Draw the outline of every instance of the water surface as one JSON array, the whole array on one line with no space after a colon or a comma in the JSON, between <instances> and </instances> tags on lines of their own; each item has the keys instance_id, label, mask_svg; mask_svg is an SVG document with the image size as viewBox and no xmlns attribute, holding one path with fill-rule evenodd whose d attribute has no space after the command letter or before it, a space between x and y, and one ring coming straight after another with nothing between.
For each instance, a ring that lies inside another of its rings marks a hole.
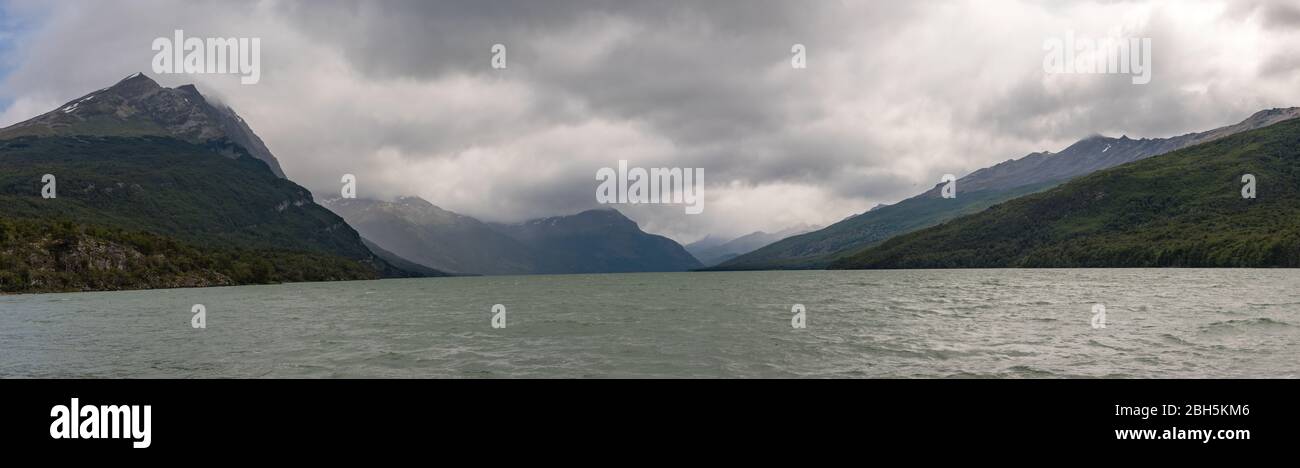
<instances>
[{"instance_id":1,"label":"water surface","mask_svg":"<svg viewBox=\"0 0 1300 468\"><path fill-rule=\"evenodd\" d=\"M976 270L720 272L441 278L140 291L0 296L0 377L963 377L1300 377L1300 270L1090 269L1086 270ZM207 329L190 328L192 305L207 307ZM791 328L792 305L806 306L807 329ZM506 329L491 328L492 304L506 306ZM1090 324L1096 303L1106 305L1107 327L1096 330Z\"/></svg>"}]
</instances>

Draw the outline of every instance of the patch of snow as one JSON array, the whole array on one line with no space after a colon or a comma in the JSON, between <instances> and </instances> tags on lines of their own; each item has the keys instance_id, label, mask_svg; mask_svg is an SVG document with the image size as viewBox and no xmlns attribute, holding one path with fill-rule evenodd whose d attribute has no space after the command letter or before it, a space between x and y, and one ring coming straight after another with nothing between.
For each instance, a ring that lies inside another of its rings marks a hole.
<instances>
[{"instance_id":1,"label":"patch of snow","mask_svg":"<svg viewBox=\"0 0 1300 468\"><path fill-rule=\"evenodd\" d=\"M1111 148L1111 146L1109 143L1102 151L1103 154Z\"/></svg>"}]
</instances>

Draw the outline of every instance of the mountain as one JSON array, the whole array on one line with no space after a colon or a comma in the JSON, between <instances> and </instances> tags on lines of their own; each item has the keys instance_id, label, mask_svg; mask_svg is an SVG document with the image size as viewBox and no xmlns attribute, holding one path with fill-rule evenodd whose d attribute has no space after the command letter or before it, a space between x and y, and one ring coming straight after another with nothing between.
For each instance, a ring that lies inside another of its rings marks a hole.
<instances>
[{"instance_id":1,"label":"mountain","mask_svg":"<svg viewBox=\"0 0 1300 468\"><path fill-rule=\"evenodd\" d=\"M479 220L442 209L418 197L404 197L392 202L358 199L329 199L322 202L325 206L345 219L365 237L378 246L412 262L447 272L483 274L523 274L533 272L538 268L530 248Z\"/></svg>"},{"instance_id":2,"label":"mountain","mask_svg":"<svg viewBox=\"0 0 1300 468\"><path fill-rule=\"evenodd\" d=\"M695 253L710 249L715 248L734 239L717 237L710 234L703 238L694 242L685 245L684 248L698 259L700 257Z\"/></svg>"},{"instance_id":3,"label":"mountain","mask_svg":"<svg viewBox=\"0 0 1300 468\"><path fill-rule=\"evenodd\" d=\"M341 216L379 247L416 263L448 272L497 275L504 274L633 272L638 271L682 271L701 266L679 245L670 239L645 233L634 223L615 210L593 210L569 216L552 217L513 224L484 223L474 218L442 209L418 197L404 197L391 202L357 199L333 199L325 202L326 206Z\"/></svg>"},{"instance_id":4,"label":"mountain","mask_svg":"<svg viewBox=\"0 0 1300 468\"><path fill-rule=\"evenodd\" d=\"M384 249L371 241L362 237L362 242L366 247L378 257L389 263L399 269L424 277L430 277L449 276L448 273L431 268L425 266L411 261Z\"/></svg>"},{"instance_id":5,"label":"mountain","mask_svg":"<svg viewBox=\"0 0 1300 468\"><path fill-rule=\"evenodd\" d=\"M703 266L678 243L666 237L645 233L633 222L614 209L594 209L573 215L544 218L516 224L493 224L497 230L521 242L533 251L537 264L536 273L604 273L627 272L684 271Z\"/></svg>"},{"instance_id":6,"label":"mountain","mask_svg":"<svg viewBox=\"0 0 1300 468\"><path fill-rule=\"evenodd\" d=\"M817 231L785 239L723 263L713 269L738 270L750 269L819 268L827 266L837 258L901 234L932 226L965 215L979 212L999 203L1054 187L1070 179L1093 172L1271 125L1300 116L1300 108L1263 110L1237 124L1199 133L1192 133L1171 138L1139 139L1090 136L1057 153L1041 152L978 170L956 181L956 199L942 199L940 184L921 194L892 205L880 206Z\"/></svg>"},{"instance_id":7,"label":"mountain","mask_svg":"<svg viewBox=\"0 0 1300 468\"><path fill-rule=\"evenodd\" d=\"M974 268L997 267L1300 267L1300 120L1289 120L1084 176L1047 191L1007 202L980 213L895 238L836 261L831 268ZM1253 174L1256 179L1256 199L1243 198L1243 174Z\"/></svg>"},{"instance_id":8,"label":"mountain","mask_svg":"<svg viewBox=\"0 0 1300 468\"><path fill-rule=\"evenodd\" d=\"M817 228L806 225L799 225L774 233L769 233L758 231L730 240L725 240L710 236L684 247L705 266L712 266L793 235L801 234L815 230Z\"/></svg>"},{"instance_id":9,"label":"mountain","mask_svg":"<svg viewBox=\"0 0 1300 468\"><path fill-rule=\"evenodd\" d=\"M6 274L0 281L0 291L13 292L120 289L354 279L412 275L375 256L363 243L359 235L338 216L314 203L310 192L273 172L272 166L229 138L198 139L140 131L150 122L167 122L172 115L199 115L210 105L200 99L188 99L189 108L155 107L147 103L167 99L153 81L139 74L54 111L68 118L46 115L0 130L0 221L0 266ZM56 198L46 199L40 196L45 174L55 175Z\"/></svg>"},{"instance_id":10,"label":"mountain","mask_svg":"<svg viewBox=\"0 0 1300 468\"><path fill-rule=\"evenodd\" d=\"M192 84L165 89L144 74L136 73L111 86L80 97L52 111L1 130L0 139L10 139L25 136L166 136L210 147L232 158L245 153L266 164L277 177L285 177L280 165L264 143L230 107L209 101Z\"/></svg>"}]
</instances>

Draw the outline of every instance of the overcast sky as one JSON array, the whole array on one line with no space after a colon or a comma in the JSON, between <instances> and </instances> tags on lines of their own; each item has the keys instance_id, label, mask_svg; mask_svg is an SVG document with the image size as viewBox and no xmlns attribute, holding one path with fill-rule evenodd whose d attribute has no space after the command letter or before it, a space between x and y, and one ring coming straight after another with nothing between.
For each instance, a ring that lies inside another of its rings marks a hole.
<instances>
[{"instance_id":1,"label":"overcast sky","mask_svg":"<svg viewBox=\"0 0 1300 468\"><path fill-rule=\"evenodd\" d=\"M957 175L1032 152L1059 149L1090 134L1165 137L1234 123L1263 108L1300 106L1300 1L1065 2L1047 1L719 1L575 2L524 0L514 2L346 1L0 1L0 127L29 118L141 70L168 87L190 82L230 104L265 141L291 179L322 195L337 194L341 173L356 174L360 197L420 196L444 208L496 222L572 213L595 206L596 170L626 158L632 166L705 168L705 213L688 216L680 206L617 206L645 229L688 243L708 233L730 236L806 223L821 225L919 193L949 172ZM243 86L235 75L157 75L150 72L153 38L170 36L175 28L197 37L261 37L262 82ZM1133 85L1129 76L1045 74L1044 39L1075 36L1152 38L1153 78L1148 85ZM491 69L491 46L507 45L507 69ZM791 68L791 46L806 45L807 69Z\"/></svg>"}]
</instances>

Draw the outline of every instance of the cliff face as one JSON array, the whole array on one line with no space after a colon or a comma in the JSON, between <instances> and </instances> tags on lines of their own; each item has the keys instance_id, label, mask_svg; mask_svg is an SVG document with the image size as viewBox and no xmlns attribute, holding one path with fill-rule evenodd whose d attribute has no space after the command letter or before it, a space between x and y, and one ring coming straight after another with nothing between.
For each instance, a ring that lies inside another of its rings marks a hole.
<instances>
[{"instance_id":1,"label":"cliff face","mask_svg":"<svg viewBox=\"0 0 1300 468\"><path fill-rule=\"evenodd\" d=\"M346 222L315 203L309 191L282 177L278 164L244 122L227 107L209 102L192 87L164 88L143 75L136 75L26 121L0 130L0 223L5 229L0 241L0 292L36 292L159 288L421 276L395 267L373 254ZM57 177L57 196L46 198L41 192L46 174Z\"/></svg>"},{"instance_id":2,"label":"cliff face","mask_svg":"<svg viewBox=\"0 0 1300 468\"><path fill-rule=\"evenodd\" d=\"M219 272L190 263L193 259L179 251L142 252L142 247L124 239L67 225L48 224L27 226L20 229L8 224L1 228L5 239L0 239L0 261L4 269L0 273L0 292L54 292L218 286L234 284L230 277Z\"/></svg>"},{"instance_id":3,"label":"cliff face","mask_svg":"<svg viewBox=\"0 0 1300 468\"><path fill-rule=\"evenodd\" d=\"M379 275L372 267L335 256L303 252L200 248L151 233L93 226L64 221L20 220L0 219L0 293L33 293L221 286L301 281L374 279Z\"/></svg>"},{"instance_id":4,"label":"cliff face","mask_svg":"<svg viewBox=\"0 0 1300 468\"><path fill-rule=\"evenodd\" d=\"M286 178L278 162L262 141L232 108L204 97L192 84L166 89L144 75L137 73L109 87L90 93L42 115L0 130L0 140L28 136L165 136L211 147L229 157L237 158L243 153L265 163L278 178Z\"/></svg>"}]
</instances>

